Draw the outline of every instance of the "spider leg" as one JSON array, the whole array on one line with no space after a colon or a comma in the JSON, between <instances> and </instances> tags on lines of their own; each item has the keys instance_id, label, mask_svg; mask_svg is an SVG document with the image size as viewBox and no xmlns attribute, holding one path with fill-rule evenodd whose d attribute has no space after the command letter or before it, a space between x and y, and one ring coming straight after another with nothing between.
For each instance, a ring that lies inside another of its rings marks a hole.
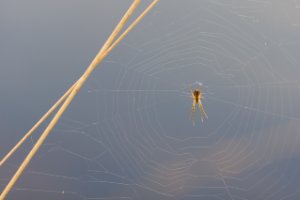
<instances>
[{"instance_id":1,"label":"spider leg","mask_svg":"<svg viewBox=\"0 0 300 200\"><path fill-rule=\"evenodd\" d=\"M193 122L193 127L195 124L195 118L196 106L196 102L194 99L192 105L191 114L190 115Z\"/></svg>"},{"instance_id":2,"label":"spider leg","mask_svg":"<svg viewBox=\"0 0 300 200\"><path fill-rule=\"evenodd\" d=\"M208 117L204 108L201 100L199 100L198 106L199 106L201 117L202 123L204 120L204 118L208 118Z\"/></svg>"},{"instance_id":3,"label":"spider leg","mask_svg":"<svg viewBox=\"0 0 300 200\"><path fill-rule=\"evenodd\" d=\"M192 99L193 97L194 99L194 96L193 91L191 87L189 87Z\"/></svg>"}]
</instances>

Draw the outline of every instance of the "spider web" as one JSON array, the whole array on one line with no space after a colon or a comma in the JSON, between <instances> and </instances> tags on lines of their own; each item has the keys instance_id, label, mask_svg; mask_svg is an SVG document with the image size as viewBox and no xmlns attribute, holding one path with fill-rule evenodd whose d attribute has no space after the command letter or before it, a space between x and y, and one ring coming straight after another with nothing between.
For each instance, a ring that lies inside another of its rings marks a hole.
<instances>
[{"instance_id":1,"label":"spider web","mask_svg":"<svg viewBox=\"0 0 300 200\"><path fill-rule=\"evenodd\" d=\"M300 40L300 2L295 0L281 1L268 0L246 1L235 0L191 1L167 0L161 2L134 31L105 60L95 72L71 106L13 190L8 199L85 199L180 199L184 200L195 199L299 199L300 193L298 186L300 182L299 167L300 143L299 130L300 108L298 104L300 97L300 70L299 66ZM202 124L199 109L196 113L195 127L190 118L191 105L190 88L196 88L200 82L204 95L203 104L209 117ZM1 169L1 187L5 184L20 162L14 159ZM24 155L36 140L38 136L33 136L31 141L21 151Z\"/></svg>"}]
</instances>

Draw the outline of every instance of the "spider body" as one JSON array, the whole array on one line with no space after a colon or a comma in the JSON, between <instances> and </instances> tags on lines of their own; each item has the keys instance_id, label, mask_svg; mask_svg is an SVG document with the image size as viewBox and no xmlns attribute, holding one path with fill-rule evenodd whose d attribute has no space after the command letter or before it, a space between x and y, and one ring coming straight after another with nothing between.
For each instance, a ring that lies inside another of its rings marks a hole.
<instances>
[{"instance_id":1,"label":"spider body","mask_svg":"<svg viewBox=\"0 0 300 200\"><path fill-rule=\"evenodd\" d=\"M206 119L207 117L207 115L204 108L201 100L203 97L202 93L200 88L198 88L193 91L191 90L192 97L193 99L191 115L193 121L193 125L195 124L194 120L194 116L196 111L196 105L198 105L200 111L201 117L201 121L203 122L205 117Z\"/></svg>"},{"instance_id":2,"label":"spider body","mask_svg":"<svg viewBox=\"0 0 300 200\"><path fill-rule=\"evenodd\" d=\"M193 97L196 103L197 104L198 104L201 97L201 93L200 90L197 89L193 91Z\"/></svg>"}]
</instances>

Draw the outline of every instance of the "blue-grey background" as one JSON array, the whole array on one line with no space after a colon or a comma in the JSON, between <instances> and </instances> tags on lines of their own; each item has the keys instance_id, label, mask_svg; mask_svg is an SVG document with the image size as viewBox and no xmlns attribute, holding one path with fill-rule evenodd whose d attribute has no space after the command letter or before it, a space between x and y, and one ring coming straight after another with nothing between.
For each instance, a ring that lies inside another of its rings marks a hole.
<instances>
[{"instance_id":1,"label":"blue-grey background","mask_svg":"<svg viewBox=\"0 0 300 200\"><path fill-rule=\"evenodd\" d=\"M102 63L95 71L15 186L6 199L150 199L186 200L199 199L283 199L288 200L300 198L300 156L300 77L300 0L259 0L255 1L237 0L162 0ZM4 156L13 146L70 86L83 72L130 4L130 0L90 0L86 1L72 0L54 1L20 0L1 0L0 5L0 158ZM45 123L0 170L0 189L2 190L36 140L46 124ZM202 123L197 110L194 127L190 118L191 100L189 90L196 87L201 81L204 97L203 102L209 118ZM134 18L151 2L143 0Z\"/></svg>"}]
</instances>

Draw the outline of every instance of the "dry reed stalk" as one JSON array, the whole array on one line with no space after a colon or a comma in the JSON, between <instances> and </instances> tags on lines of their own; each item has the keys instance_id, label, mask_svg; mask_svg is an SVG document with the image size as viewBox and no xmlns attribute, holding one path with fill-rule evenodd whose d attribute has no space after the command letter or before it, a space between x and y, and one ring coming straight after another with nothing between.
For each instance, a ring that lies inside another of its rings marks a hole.
<instances>
[{"instance_id":1,"label":"dry reed stalk","mask_svg":"<svg viewBox=\"0 0 300 200\"><path fill-rule=\"evenodd\" d=\"M21 164L16 172L3 191L0 197L0 200L4 200L8 193L12 188L29 163L33 157L45 140L60 118L70 104L85 82L90 75L96 67L108 54L134 27L138 23L154 6L159 0L154 0L135 21L129 26L111 46L108 45L112 43L114 37L116 37L118 30L120 31L125 24L127 20L122 20L128 18L133 13L137 6L140 0L136 0L129 9L127 15L125 14L109 38L98 53L84 73L75 84L71 87L69 96L65 94L61 99L66 95L66 99L51 121L42 134L32 149Z\"/></svg>"},{"instance_id":2,"label":"dry reed stalk","mask_svg":"<svg viewBox=\"0 0 300 200\"><path fill-rule=\"evenodd\" d=\"M75 82L68 90L42 117L23 137L11 150L0 162L0 167L5 163L20 146L25 142L27 138L29 138L32 134L49 116L66 98L71 92L77 82ZM126 22L133 13L136 8L140 2L140 0L135 0L131 6L124 15L124 16L121 20L105 43L102 47L98 54L100 54L107 50L108 48L112 43L115 38L119 33Z\"/></svg>"}]
</instances>

